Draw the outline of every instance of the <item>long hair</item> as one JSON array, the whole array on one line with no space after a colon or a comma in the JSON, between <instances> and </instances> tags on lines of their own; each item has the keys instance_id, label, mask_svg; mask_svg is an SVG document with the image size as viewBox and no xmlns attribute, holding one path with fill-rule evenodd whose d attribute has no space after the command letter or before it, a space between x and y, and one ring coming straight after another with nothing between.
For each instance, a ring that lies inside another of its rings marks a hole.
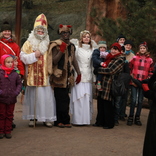
<instances>
[{"instance_id":1,"label":"long hair","mask_svg":"<svg viewBox=\"0 0 156 156\"><path fill-rule=\"evenodd\" d=\"M88 43L90 46L90 48L92 48L91 35L89 31L84 31L80 33L80 35L79 46L82 47L83 41L83 37L87 35L88 33L90 37L90 42Z\"/></svg>"}]
</instances>

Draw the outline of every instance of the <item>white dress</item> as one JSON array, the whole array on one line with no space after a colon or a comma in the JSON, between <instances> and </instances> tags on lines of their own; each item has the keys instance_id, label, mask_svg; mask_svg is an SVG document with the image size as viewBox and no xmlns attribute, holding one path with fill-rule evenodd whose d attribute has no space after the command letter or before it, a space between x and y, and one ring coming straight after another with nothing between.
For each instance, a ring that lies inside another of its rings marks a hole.
<instances>
[{"instance_id":1,"label":"white dress","mask_svg":"<svg viewBox=\"0 0 156 156\"><path fill-rule=\"evenodd\" d=\"M90 49L90 45L86 44L83 44L82 47L80 47L76 46L76 58L78 62L81 73L81 82L73 87L71 89L70 109L70 111L71 115L72 113L72 119L71 123L77 125L89 125L92 118L93 108L92 86L93 78L92 65L91 60L93 49Z\"/></svg>"},{"instance_id":2,"label":"white dress","mask_svg":"<svg viewBox=\"0 0 156 156\"><path fill-rule=\"evenodd\" d=\"M30 119L37 119L38 121L45 122L49 122L56 121L56 104L54 96L54 92L50 85L51 84L46 85L48 86L43 87L27 86L26 89L24 98L23 109L23 119L29 120ZM20 57L23 62L26 66L26 74L28 69L28 68L27 64L31 64L37 61L37 60L34 53L32 53L28 55L26 53L22 52L21 51ZM47 77L48 81L47 82L49 83L49 77Z\"/></svg>"}]
</instances>

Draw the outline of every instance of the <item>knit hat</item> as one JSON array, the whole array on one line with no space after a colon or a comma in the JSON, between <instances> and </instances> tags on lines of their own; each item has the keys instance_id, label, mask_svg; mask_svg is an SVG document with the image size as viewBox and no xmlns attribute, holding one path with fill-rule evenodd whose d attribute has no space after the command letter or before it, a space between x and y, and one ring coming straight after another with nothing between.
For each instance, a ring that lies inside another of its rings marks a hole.
<instances>
[{"instance_id":1,"label":"knit hat","mask_svg":"<svg viewBox=\"0 0 156 156\"><path fill-rule=\"evenodd\" d=\"M106 41L99 41L98 44L98 50L100 47L104 47L107 48Z\"/></svg>"},{"instance_id":2,"label":"knit hat","mask_svg":"<svg viewBox=\"0 0 156 156\"><path fill-rule=\"evenodd\" d=\"M39 15L36 19L34 25L34 29L38 26L43 26L43 28L47 29L48 24L47 21L46 17L43 13Z\"/></svg>"},{"instance_id":3,"label":"knit hat","mask_svg":"<svg viewBox=\"0 0 156 156\"><path fill-rule=\"evenodd\" d=\"M70 25L64 25L60 24L59 27L58 34L61 34L61 32L70 32L71 35L72 33L72 26Z\"/></svg>"},{"instance_id":4,"label":"knit hat","mask_svg":"<svg viewBox=\"0 0 156 156\"><path fill-rule=\"evenodd\" d=\"M121 53L122 48L120 44L118 43L113 43L111 46L111 48L116 47Z\"/></svg>"},{"instance_id":5,"label":"knit hat","mask_svg":"<svg viewBox=\"0 0 156 156\"><path fill-rule=\"evenodd\" d=\"M120 38L125 38L126 41L126 37L122 34L120 34L117 38L117 42L118 42Z\"/></svg>"},{"instance_id":6,"label":"knit hat","mask_svg":"<svg viewBox=\"0 0 156 156\"><path fill-rule=\"evenodd\" d=\"M129 44L132 46L133 46L133 42L130 40L126 40L124 43L124 45Z\"/></svg>"},{"instance_id":7,"label":"knit hat","mask_svg":"<svg viewBox=\"0 0 156 156\"><path fill-rule=\"evenodd\" d=\"M143 41L145 42L142 42L139 46L139 47L142 46L146 47L146 49L148 49L147 44L147 42Z\"/></svg>"},{"instance_id":8,"label":"knit hat","mask_svg":"<svg viewBox=\"0 0 156 156\"><path fill-rule=\"evenodd\" d=\"M9 55L15 60L19 59L18 58L17 56L10 54Z\"/></svg>"},{"instance_id":9,"label":"knit hat","mask_svg":"<svg viewBox=\"0 0 156 156\"><path fill-rule=\"evenodd\" d=\"M85 31L81 31L80 34L80 39L82 39L82 36L86 33L88 33L91 37L91 33L87 30L83 30Z\"/></svg>"},{"instance_id":10,"label":"knit hat","mask_svg":"<svg viewBox=\"0 0 156 156\"><path fill-rule=\"evenodd\" d=\"M1 32L7 30L13 31L12 30L11 25L6 21L5 21L2 26L1 28Z\"/></svg>"}]
</instances>

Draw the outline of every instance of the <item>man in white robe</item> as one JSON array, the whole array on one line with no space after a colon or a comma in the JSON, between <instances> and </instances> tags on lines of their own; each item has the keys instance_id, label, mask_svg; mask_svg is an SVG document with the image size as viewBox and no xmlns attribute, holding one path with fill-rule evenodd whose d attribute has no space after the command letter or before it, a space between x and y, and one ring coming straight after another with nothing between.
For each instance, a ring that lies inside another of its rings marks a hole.
<instances>
[{"instance_id":1,"label":"man in white robe","mask_svg":"<svg viewBox=\"0 0 156 156\"><path fill-rule=\"evenodd\" d=\"M34 24L34 28L30 34L27 40L23 45L21 52L20 57L26 68L26 80L27 84L26 88L24 101L23 108L23 119L30 120L29 125L31 127L35 126L36 122L38 121L43 122L45 126L50 127L52 127L52 122L56 120L56 106L55 102L54 93L49 83L49 79L47 67L48 67L47 60L47 53L49 42L50 42L48 33L47 28L47 20L44 14L40 14L36 19Z\"/></svg>"}]
</instances>

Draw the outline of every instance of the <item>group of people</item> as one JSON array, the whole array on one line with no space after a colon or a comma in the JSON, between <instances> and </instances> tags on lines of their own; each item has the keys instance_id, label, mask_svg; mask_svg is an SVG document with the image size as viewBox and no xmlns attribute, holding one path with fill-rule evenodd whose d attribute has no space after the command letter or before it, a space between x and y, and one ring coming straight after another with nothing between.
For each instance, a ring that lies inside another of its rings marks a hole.
<instances>
[{"instance_id":1,"label":"group of people","mask_svg":"<svg viewBox=\"0 0 156 156\"><path fill-rule=\"evenodd\" d=\"M97 113L96 122L93 126L103 127L105 129L110 129L119 124L118 119L125 120L126 113L126 107L129 91L131 91L131 98L130 111L127 122L127 125L133 125L133 119L135 124L141 126L142 124L140 120L141 111L143 99L143 90L142 83L149 80L153 73L153 61L149 54L146 42L141 43L139 46L139 50L135 55L132 49L133 43L124 36L120 34L116 42L111 45L110 49L107 49L106 41L100 41L97 45L94 40L91 39L91 33L86 30L80 32L80 39L70 39L72 32L72 26L59 24L58 33L61 38L50 42L47 28L48 24L45 14L41 14L35 19L34 27L25 43L23 45L20 51L19 47L15 42L11 27L6 21L1 27L0 46L0 65L0 136L0 140L4 137L8 138L12 137L11 133L13 120L13 114L17 96L21 91L23 84L25 88L24 92L23 111L23 119L30 120L29 126L34 128L37 122L43 122L45 126L52 127L54 121L54 125L63 128L65 127L70 128L74 125L90 125L92 119L93 109L93 87L96 83L97 109ZM111 85L115 77L121 72L128 73L131 77L130 82L127 82L127 92L122 96L112 96ZM137 104L137 111L134 113L136 102ZM72 119L70 119L69 111L70 111ZM20 82L24 80L25 84Z\"/></svg>"}]
</instances>

